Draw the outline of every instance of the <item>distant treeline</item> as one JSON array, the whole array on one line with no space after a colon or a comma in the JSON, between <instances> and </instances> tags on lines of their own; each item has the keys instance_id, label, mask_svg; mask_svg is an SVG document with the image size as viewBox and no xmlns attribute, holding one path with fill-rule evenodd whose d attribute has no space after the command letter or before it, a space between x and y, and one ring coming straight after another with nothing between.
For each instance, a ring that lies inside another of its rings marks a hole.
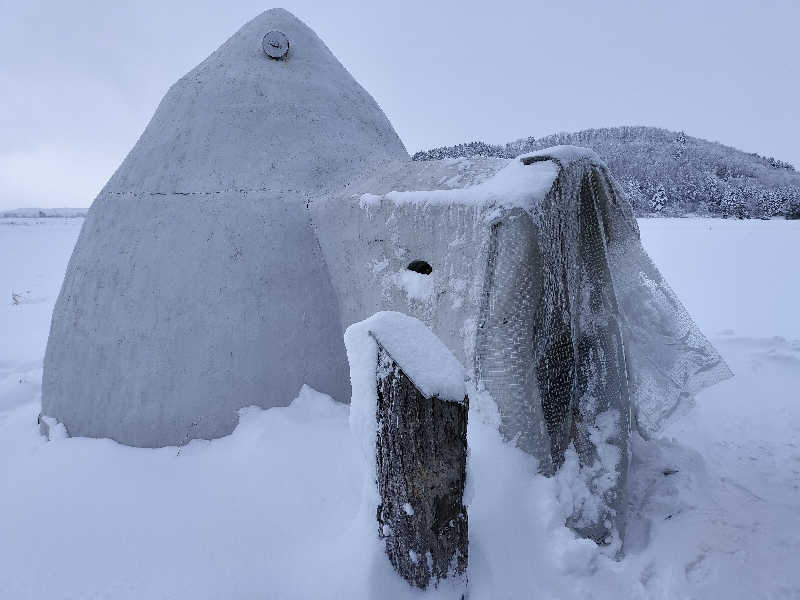
<instances>
[{"instance_id":1,"label":"distant treeline","mask_svg":"<svg viewBox=\"0 0 800 600\"><path fill-rule=\"evenodd\" d=\"M529 137L502 145L495 145L477 141L418 152L413 156L413 160L431 160L462 157L491 157L512 158L521 154L561 144L589 147L602 157L621 186L639 216L680 216L688 214L744 218L766 218L774 216L800 219L800 175L791 164L772 158L744 152L721 144L692 137L685 134L652 127L631 126L585 130L573 133L560 133L537 139Z\"/></svg>"}]
</instances>

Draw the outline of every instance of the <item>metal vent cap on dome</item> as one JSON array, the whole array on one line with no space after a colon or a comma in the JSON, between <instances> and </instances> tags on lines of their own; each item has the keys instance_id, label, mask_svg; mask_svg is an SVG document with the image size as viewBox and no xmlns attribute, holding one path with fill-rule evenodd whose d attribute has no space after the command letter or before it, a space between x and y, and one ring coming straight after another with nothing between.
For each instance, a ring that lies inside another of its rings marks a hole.
<instances>
[{"instance_id":1,"label":"metal vent cap on dome","mask_svg":"<svg viewBox=\"0 0 800 600\"><path fill-rule=\"evenodd\" d=\"M289 50L289 41L286 35L282 31L273 30L265 34L262 40L262 48L264 52L268 57L276 60L280 60L287 57Z\"/></svg>"}]
</instances>

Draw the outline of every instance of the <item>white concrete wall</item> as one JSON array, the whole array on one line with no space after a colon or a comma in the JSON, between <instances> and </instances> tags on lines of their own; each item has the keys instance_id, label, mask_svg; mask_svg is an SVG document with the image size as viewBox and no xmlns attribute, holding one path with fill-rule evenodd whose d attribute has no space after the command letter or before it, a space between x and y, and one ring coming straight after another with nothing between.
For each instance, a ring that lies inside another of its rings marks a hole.
<instances>
[{"instance_id":1,"label":"white concrete wall","mask_svg":"<svg viewBox=\"0 0 800 600\"><path fill-rule=\"evenodd\" d=\"M287 405L304 382L342 401L349 400L349 381L336 298L305 205L315 195L337 189L358 175L390 159L409 159L405 149L381 110L310 29L284 10L271 10L248 23L208 59L170 88L143 135L93 204L73 254L55 310L44 364L43 412L63 422L71 435L107 437L136 446L163 446L225 435L235 427L239 407ZM290 54L284 61L269 60L260 49L263 35L273 29L282 30L290 40Z\"/></svg>"}]
</instances>

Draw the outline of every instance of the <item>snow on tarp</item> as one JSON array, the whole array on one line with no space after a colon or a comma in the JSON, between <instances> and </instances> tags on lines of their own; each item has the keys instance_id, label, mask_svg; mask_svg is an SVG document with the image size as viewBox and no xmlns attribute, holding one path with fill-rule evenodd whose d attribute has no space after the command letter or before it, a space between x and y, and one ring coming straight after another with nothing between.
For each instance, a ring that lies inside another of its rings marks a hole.
<instances>
[{"instance_id":1,"label":"snow on tarp","mask_svg":"<svg viewBox=\"0 0 800 600\"><path fill-rule=\"evenodd\" d=\"M526 154L514 159L468 158L392 163L387 164L375 173L370 173L348 186L347 190L365 190L355 194L363 208L385 199L395 204L418 203L427 205L472 204L510 208L519 207L531 211L537 210L552 187L562 169L583 160L599 167L605 167L603 162L592 149L561 145ZM342 202L341 194L319 198L317 202Z\"/></svg>"},{"instance_id":2,"label":"snow on tarp","mask_svg":"<svg viewBox=\"0 0 800 600\"><path fill-rule=\"evenodd\" d=\"M555 160L563 167L580 160L586 160L598 166L605 166L601 158L590 148L568 145L559 145L550 147L537 151L521 155L516 159L527 165L540 161Z\"/></svg>"}]
</instances>

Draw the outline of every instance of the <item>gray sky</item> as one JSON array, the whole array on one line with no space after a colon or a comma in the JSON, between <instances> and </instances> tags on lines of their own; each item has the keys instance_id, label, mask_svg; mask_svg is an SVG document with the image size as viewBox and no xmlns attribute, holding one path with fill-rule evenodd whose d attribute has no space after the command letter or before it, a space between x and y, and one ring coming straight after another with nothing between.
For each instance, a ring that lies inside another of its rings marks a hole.
<instances>
[{"instance_id":1,"label":"gray sky","mask_svg":"<svg viewBox=\"0 0 800 600\"><path fill-rule=\"evenodd\" d=\"M660 126L800 164L800 1L703 1L509 2L417 0L359 2L286 0L281 4L309 24L382 107L410 151L474 139L500 143L524 136L623 124ZM218 47L244 23L271 5L253 1L151 0L120 2L0 0L0 209L22 206L88 206L140 135L168 86Z\"/></svg>"}]
</instances>

